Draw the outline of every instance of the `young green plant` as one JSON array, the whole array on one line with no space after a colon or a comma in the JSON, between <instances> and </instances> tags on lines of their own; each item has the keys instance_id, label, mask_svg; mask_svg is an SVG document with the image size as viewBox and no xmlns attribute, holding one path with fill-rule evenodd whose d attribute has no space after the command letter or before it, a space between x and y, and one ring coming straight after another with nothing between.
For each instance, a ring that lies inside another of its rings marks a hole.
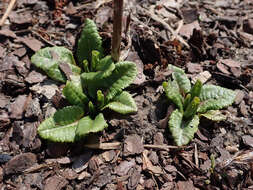
<instances>
[{"instance_id":1,"label":"young green plant","mask_svg":"<svg viewBox=\"0 0 253 190\"><path fill-rule=\"evenodd\" d=\"M63 47L48 47L40 50L32 56L31 61L34 65L41 69L51 78L55 80L66 84L62 92L72 106L68 106L58 111L52 116L43 121L38 128L38 133L42 138L57 142L73 142L82 138L91 133L95 133L103 130L107 125L102 112L106 109L110 109L116 112L123 114L133 113L137 111L137 107L134 100L130 94L123 90L130 85L136 77L137 71L135 63L125 61L121 61L116 63L112 60L111 56L103 56L102 40L97 30L95 23L91 19L86 19L84 28L82 32L81 37L78 42L77 54L78 62L82 67L77 66L71 51Z\"/></svg>"},{"instance_id":2,"label":"young green plant","mask_svg":"<svg viewBox=\"0 0 253 190\"><path fill-rule=\"evenodd\" d=\"M169 69L173 71L172 76L173 81L163 82L163 87L167 98L177 106L177 109L172 112L169 119L168 126L174 140L177 145L180 146L188 144L193 138L198 129L200 118L202 116L214 121L220 121L226 119L219 110L232 104L234 101L236 93L232 90L213 85L203 85L198 79L192 87L190 81L183 70L175 66L169 65Z\"/></svg>"}]
</instances>

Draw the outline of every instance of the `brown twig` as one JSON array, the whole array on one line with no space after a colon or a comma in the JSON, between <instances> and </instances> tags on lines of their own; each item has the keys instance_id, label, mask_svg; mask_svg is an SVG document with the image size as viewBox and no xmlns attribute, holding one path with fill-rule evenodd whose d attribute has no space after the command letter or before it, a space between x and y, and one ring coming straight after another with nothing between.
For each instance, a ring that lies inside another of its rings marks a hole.
<instances>
[{"instance_id":1,"label":"brown twig","mask_svg":"<svg viewBox=\"0 0 253 190\"><path fill-rule=\"evenodd\" d=\"M112 52L111 52L113 60L116 62L118 62L120 57L120 45L121 41L122 27L123 7L124 0L114 0L114 9L113 24L113 28L112 45Z\"/></svg>"},{"instance_id":2,"label":"brown twig","mask_svg":"<svg viewBox=\"0 0 253 190\"><path fill-rule=\"evenodd\" d=\"M5 21L9 15L16 1L17 0L11 0L6 11L0 21L0 26L2 26L5 22Z\"/></svg>"}]
</instances>

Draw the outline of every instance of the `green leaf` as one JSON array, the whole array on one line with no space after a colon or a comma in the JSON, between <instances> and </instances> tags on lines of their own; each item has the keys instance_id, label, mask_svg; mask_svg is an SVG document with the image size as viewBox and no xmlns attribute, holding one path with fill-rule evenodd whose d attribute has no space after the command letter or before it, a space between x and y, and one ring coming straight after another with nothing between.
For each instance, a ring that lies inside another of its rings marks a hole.
<instances>
[{"instance_id":1,"label":"green leaf","mask_svg":"<svg viewBox=\"0 0 253 190\"><path fill-rule=\"evenodd\" d=\"M195 113L196 114L198 107L200 103L200 99L198 97L194 97L192 101L190 103L185 110L184 115L183 113L184 117L184 118L188 119L192 117L194 117Z\"/></svg>"},{"instance_id":2,"label":"green leaf","mask_svg":"<svg viewBox=\"0 0 253 190\"><path fill-rule=\"evenodd\" d=\"M41 49L34 54L31 58L31 62L37 67L41 69L46 72L48 76L55 80L62 82L66 82L66 78L63 72L62 73L58 66L62 63L67 63L70 67L72 71L73 75L79 75L81 71L81 70L78 66L77 67L75 62L71 51L63 47L60 47L57 46L53 47L49 47L42 49Z\"/></svg>"},{"instance_id":3,"label":"green leaf","mask_svg":"<svg viewBox=\"0 0 253 190\"><path fill-rule=\"evenodd\" d=\"M185 94L187 94L191 89L191 85L190 81L184 71L184 70L181 69L175 66L171 65L170 66L169 64L168 69L173 71L172 76L174 80L176 80L177 83L180 89L180 91L181 91Z\"/></svg>"},{"instance_id":4,"label":"green leaf","mask_svg":"<svg viewBox=\"0 0 253 190\"><path fill-rule=\"evenodd\" d=\"M56 112L55 113L53 117L55 124L60 125L67 125L72 123L76 121L81 118L84 114L84 111L82 107L78 106L68 106L61 109Z\"/></svg>"},{"instance_id":5,"label":"green leaf","mask_svg":"<svg viewBox=\"0 0 253 190\"><path fill-rule=\"evenodd\" d=\"M96 94L98 90L108 89L110 85L108 77L111 75L115 67L115 65L112 60L111 56L106 56L106 57L100 60L99 64L97 64L96 68L97 72L95 72L83 73L81 76L82 82L84 85L88 90L89 95L94 98L96 97Z\"/></svg>"},{"instance_id":6,"label":"green leaf","mask_svg":"<svg viewBox=\"0 0 253 190\"><path fill-rule=\"evenodd\" d=\"M81 76L71 76L71 81L67 81L66 86L64 87L62 92L63 94L66 98L72 105L76 105L83 106L87 104L89 100L88 99L87 97L83 92L80 77Z\"/></svg>"},{"instance_id":7,"label":"green leaf","mask_svg":"<svg viewBox=\"0 0 253 190\"><path fill-rule=\"evenodd\" d=\"M203 86L201 81L199 80L197 80L194 85L191 89L190 93L191 95L191 99L193 99L195 97L199 97L202 87Z\"/></svg>"},{"instance_id":8,"label":"green leaf","mask_svg":"<svg viewBox=\"0 0 253 190\"><path fill-rule=\"evenodd\" d=\"M204 113L209 110L216 110L221 109L230 105L233 103L236 96L236 93L233 91L229 89L224 88L219 86L211 85L204 85L202 88L201 92L199 97L200 97L201 102L202 102L198 109L199 114L200 113Z\"/></svg>"},{"instance_id":9,"label":"green leaf","mask_svg":"<svg viewBox=\"0 0 253 190\"><path fill-rule=\"evenodd\" d=\"M90 133L95 133L103 130L108 126L106 122L102 113L98 114L94 120L93 120L89 117L91 116L87 116L81 119L76 130L76 134L78 138L81 138L85 136Z\"/></svg>"},{"instance_id":10,"label":"green leaf","mask_svg":"<svg viewBox=\"0 0 253 190\"><path fill-rule=\"evenodd\" d=\"M98 51L94 50L92 52L91 69L89 70L94 71L95 71L96 67L97 64L98 66L100 59L100 53Z\"/></svg>"},{"instance_id":11,"label":"green leaf","mask_svg":"<svg viewBox=\"0 0 253 190\"><path fill-rule=\"evenodd\" d=\"M91 19L86 19L85 22L85 26L81 34L81 36L78 42L77 54L78 60L79 63L83 63L84 60L89 60L87 61L91 62L92 55L92 51L95 50L97 50L100 54L100 59L103 55L102 40L97 30L97 28L94 22L95 21L89 20Z\"/></svg>"},{"instance_id":12,"label":"green leaf","mask_svg":"<svg viewBox=\"0 0 253 190\"><path fill-rule=\"evenodd\" d=\"M48 140L56 142L74 142L75 138L75 133L78 123L79 119L84 116L84 111L78 106L70 106L62 109L58 111L54 114L54 116L48 118L42 122L38 128L38 132L41 137Z\"/></svg>"},{"instance_id":13,"label":"green leaf","mask_svg":"<svg viewBox=\"0 0 253 190\"><path fill-rule=\"evenodd\" d=\"M210 110L205 113L199 115L207 118L207 119L215 121L221 121L226 120L227 116L223 114L218 110Z\"/></svg>"},{"instance_id":14,"label":"green leaf","mask_svg":"<svg viewBox=\"0 0 253 190\"><path fill-rule=\"evenodd\" d=\"M198 115L195 115L192 119L187 121L183 120L183 114L177 109L174 111L173 111L170 117L169 124L169 129L175 142L177 146L180 146L188 144L194 137L194 134L197 132L199 123L199 119Z\"/></svg>"},{"instance_id":15,"label":"green leaf","mask_svg":"<svg viewBox=\"0 0 253 190\"><path fill-rule=\"evenodd\" d=\"M124 91L120 93L120 94L113 98L112 102L111 102L102 109L109 108L114 111L119 113L124 114L132 113L137 111L137 107L134 100L130 94L128 92Z\"/></svg>"},{"instance_id":16,"label":"green leaf","mask_svg":"<svg viewBox=\"0 0 253 190\"><path fill-rule=\"evenodd\" d=\"M106 80L108 89L106 92L107 93L106 98L107 102L112 99L118 94L125 88L129 86L134 80L137 74L137 71L136 64L132 62L125 61L123 62L119 62L115 64L115 68L112 73Z\"/></svg>"},{"instance_id":17,"label":"green leaf","mask_svg":"<svg viewBox=\"0 0 253 190\"><path fill-rule=\"evenodd\" d=\"M105 100L104 95L101 90L98 90L97 93L97 103L99 107L100 110L104 105L105 101L104 103Z\"/></svg>"},{"instance_id":18,"label":"green leaf","mask_svg":"<svg viewBox=\"0 0 253 190\"><path fill-rule=\"evenodd\" d=\"M166 95L170 101L171 101L179 108L180 112L183 112L183 98L179 91L179 89L175 87L176 86L172 84L174 83L170 81L166 82L163 82L163 87L166 94Z\"/></svg>"}]
</instances>

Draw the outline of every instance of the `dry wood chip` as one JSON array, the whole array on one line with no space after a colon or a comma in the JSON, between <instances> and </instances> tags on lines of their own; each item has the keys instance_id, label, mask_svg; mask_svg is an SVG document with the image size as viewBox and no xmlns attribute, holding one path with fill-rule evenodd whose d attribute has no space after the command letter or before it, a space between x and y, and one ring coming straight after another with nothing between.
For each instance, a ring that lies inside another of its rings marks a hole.
<instances>
[{"instance_id":1,"label":"dry wood chip","mask_svg":"<svg viewBox=\"0 0 253 190\"><path fill-rule=\"evenodd\" d=\"M199 64L188 62L186 65L186 67L189 73L199 73L203 72L203 67Z\"/></svg>"},{"instance_id":2,"label":"dry wood chip","mask_svg":"<svg viewBox=\"0 0 253 190\"><path fill-rule=\"evenodd\" d=\"M16 34L12 31L8 29L3 29L1 30L0 31L0 35L2 35L8 37L17 38Z\"/></svg>"},{"instance_id":3,"label":"dry wood chip","mask_svg":"<svg viewBox=\"0 0 253 190\"><path fill-rule=\"evenodd\" d=\"M32 12L26 11L21 14L18 14L15 12L13 10L9 16L10 20L12 23L21 25L26 24L31 24L32 22L32 18L33 18L31 14L31 13Z\"/></svg>"},{"instance_id":4,"label":"dry wood chip","mask_svg":"<svg viewBox=\"0 0 253 190\"><path fill-rule=\"evenodd\" d=\"M55 175L49 178L45 181L45 185L44 189L47 190L60 190L64 188L68 183L68 182L65 178Z\"/></svg>"},{"instance_id":5,"label":"dry wood chip","mask_svg":"<svg viewBox=\"0 0 253 190\"><path fill-rule=\"evenodd\" d=\"M241 66L240 62L232 60L233 59L221 59L220 62L228 66L229 67L241 67Z\"/></svg>"},{"instance_id":6,"label":"dry wood chip","mask_svg":"<svg viewBox=\"0 0 253 190\"><path fill-rule=\"evenodd\" d=\"M201 30L201 28L198 21L197 20L193 22L188 24L183 25L179 31L179 34L188 38L189 39L193 33L193 31L194 29Z\"/></svg>"},{"instance_id":7,"label":"dry wood chip","mask_svg":"<svg viewBox=\"0 0 253 190\"><path fill-rule=\"evenodd\" d=\"M26 106L27 96L25 95L19 95L16 99L10 106L10 118L19 119L21 119Z\"/></svg>"},{"instance_id":8,"label":"dry wood chip","mask_svg":"<svg viewBox=\"0 0 253 190\"><path fill-rule=\"evenodd\" d=\"M144 150L144 149L141 138L138 135L134 134L135 135L127 136L127 137L124 143L124 150L123 154L126 156L130 155L139 154L143 152Z\"/></svg>"},{"instance_id":9,"label":"dry wood chip","mask_svg":"<svg viewBox=\"0 0 253 190\"><path fill-rule=\"evenodd\" d=\"M8 162L6 164L4 167L4 170L6 175L13 174L21 172L35 164L37 162L36 155L32 153L25 153L18 155L14 157Z\"/></svg>"},{"instance_id":10,"label":"dry wood chip","mask_svg":"<svg viewBox=\"0 0 253 190\"><path fill-rule=\"evenodd\" d=\"M109 150L111 151L107 151L103 153L102 154L103 159L107 162L109 162L114 159L114 158L116 155L115 151L113 150Z\"/></svg>"},{"instance_id":11,"label":"dry wood chip","mask_svg":"<svg viewBox=\"0 0 253 190\"><path fill-rule=\"evenodd\" d=\"M115 169L116 174L120 176L124 176L127 175L128 171L133 167L135 166L135 160L133 159L130 161L123 161L119 164L121 165L116 166Z\"/></svg>"},{"instance_id":12,"label":"dry wood chip","mask_svg":"<svg viewBox=\"0 0 253 190\"><path fill-rule=\"evenodd\" d=\"M20 41L22 42L32 50L35 52L41 49L41 48L44 44L38 40L34 38L27 38L29 37L21 38L20 36L19 41Z\"/></svg>"},{"instance_id":13,"label":"dry wood chip","mask_svg":"<svg viewBox=\"0 0 253 190\"><path fill-rule=\"evenodd\" d=\"M220 63L217 63L216 67L217 65L217 67L222 73L230 75L229 74L231 73L228 71L228 67Z\"/></svg>"},{"instance_id":14,"label":"dry wood chip","mask_svg":"<svg viewBox=\"0 0 253 190\"><path fill-rule=\"evenodd\" d=\"M208 81L211 77L212 76L210 72L209 71L205 71L200 73L199 74L192 78L192 82L194 83L199 79L203 84Z\"/></svg>"},{"instance_id":15,"label":"dry wood chip","mask_svg":"<svg viewBox=\"0 0 253 190\"><path fill-rule=\"evenodd\" d=\"M143 170L147 170L152 172L154 174L163 174L163 170L158 166L153 166L153 165L149 159L148 156L148 152L149 151L145 150L143 152Z\"/></svg>"},{"instance_id":16,"label":"dry wood chip","mask_svg":"<svg viewBox=\"0 0 253 190\"><path fill-rule=\"evenodd\" d=\"M188 181L181 181L177 182L177 189L180 190L187 190L185 189L190 190L195 190L195 188L192 181L190 180Z\"/></svg>"},{"instance_id":17,"label":"dry wood chip","mask_svg":"<svg viewBox=\"0 0 253 190\"><path fill-rule=\"evenodd\" d=\"M20 48L16 50L13 52L13 54L18 56L19 57L23 57L26 53L26 49L24 48Z\"/></svg>"},{"instance_id":18,"label":"dry wood chip","mask_svg":"<svg viewBox=\"0 0 253 190\"><path fill-rule=\"evenodd\" d=\"M31 71L25 79L25 81L29 83L30 84L40 83L41 82L45 80L46 78L46 76L41 74L41 73L34 71L32 71L32 73Z\"/></svg>"}]
</instances>

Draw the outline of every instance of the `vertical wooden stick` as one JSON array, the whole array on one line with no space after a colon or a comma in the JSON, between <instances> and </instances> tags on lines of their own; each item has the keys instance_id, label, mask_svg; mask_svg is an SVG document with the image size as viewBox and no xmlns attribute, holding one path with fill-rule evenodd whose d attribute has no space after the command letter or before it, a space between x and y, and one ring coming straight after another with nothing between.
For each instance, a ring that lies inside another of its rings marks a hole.
<instances>
[{"instance_id":1,"label":"vertical wooden stick","mask_svg":"<svg viewBox=\"0 0 253 190\"><path fill-rule=\"evenodd\" d=\"M119 61L120 55L120 46L121 42L122 28L122 24L123 10L123 6L124 0L114 0L114 9L113 24L113 28L112 45L112 50L111 54L114 61L117 62Z\"/></svg>"},{"instance_id":2,"label":"vertical wooden stick","mask_svg":"<svg viewBox=\"0 0 253 190\"><path fill-rule=\"evenodd\" d=\"M0 26L2 26L10 13L16 1L17 0L11 0L6 11L0 21Z\"/></svg>"}]
</instances>

